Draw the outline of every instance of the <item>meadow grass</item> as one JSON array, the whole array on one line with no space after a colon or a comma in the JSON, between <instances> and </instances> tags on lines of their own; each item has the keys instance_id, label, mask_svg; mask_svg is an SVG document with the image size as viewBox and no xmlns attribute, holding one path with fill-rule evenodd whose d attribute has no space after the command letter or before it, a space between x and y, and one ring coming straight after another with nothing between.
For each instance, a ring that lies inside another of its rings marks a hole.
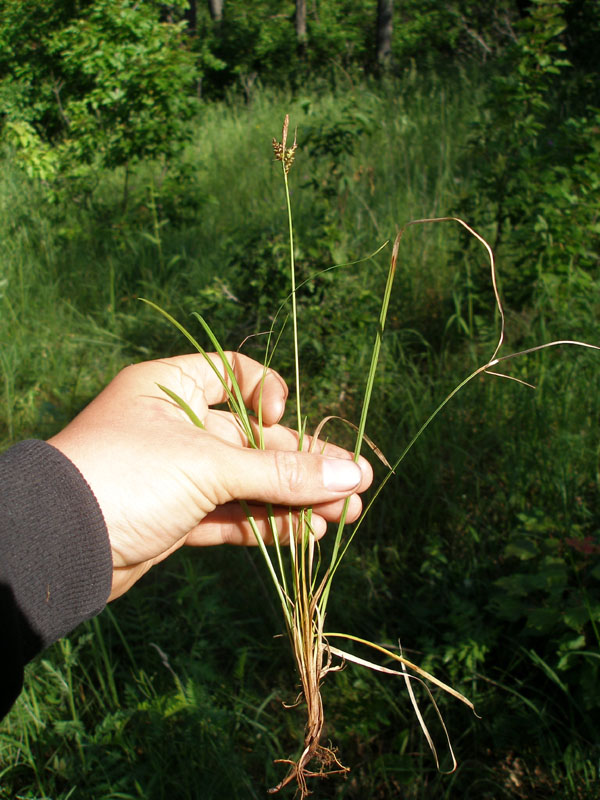
<instances>
[{"instance_id":1,"label":"meadow grass","mask_svg":"<svg viewBox=\"0 0 600 800\"><path fill-rule=\"evenodd\" d=\"M265 168L273 121L290 98L259 95L248 109L231 104L207 108L170 184L161 165L142 166L132 180L130 208L121 209L120 172L99 176L94 194L79 193L51 202L47 193L13 168L8 154L2 162L1 202L2 340L12 345L4 354L5 442L14 437L14 413L29 415L29 428L39 423L34 410L16 411L13 384L19 386L19 402L48 372L60 393L63 372L70 372L67 382L73 388L73 369L84 359L83 375L87 381L91 364L106 365L96 377L95 386L82 387L80 397L91 394L125 357L159 353L165 344L150 324L143 326L136 296L149 293L169 309L188 312L193 302L209 315L219 337L240 342L266 319L249 320L245 295L266 295L275 261L281 272L285 268L284 211L277 170ZM407 97L393 97L391 87L387 95L357 90L331 97L297 98L288 108L312 136L312 149L318 153L336 134L346 136L345 150L312 158L308 147L297 167L301 175L294 199L302 278L334 264L354 260L395 234L398 220L435 213L442 197L451 198L455 183L446 165L453 162L451 152L435 168L423 145L436 135L451 144L461 108L449 122L447 113L437 117L438 104L425 115L427 91L415 89ZM436 266L445 244L436 232L407 255L406 264L420 263L413 280L422 279L436 295L448 276ZM378 291L385 281L386 259L381 259L375 280L372 265L352 276L349 301L370 301L370 313L377 313ZM334 204L320 200L322 184L337 196ZM355 134L355 114L367 120L362 135ZM401 290L402 306L420 303L415 288L409 301ZM74 401L65 409L67 417L78 403ZM439 86L440 107L447 90ZM46 352L42 343L54 344Z\"/></svg>"},{"instance_id":2,"label":"meadow grass","mask_svg":"<svg viewBox=\"0 0 600 800\"><path fill-rule=\"evenodd\" d=\"M536 354L513 366L514 375L537 382L536 392L503 381L473 382L427 433L378 499L347 556L328 606L330 627L395 647L399 636L407 655L473 699L482 721L436 697L446 717L460 767L450 779L437 773L401 687L349 664L324 687L329 736L352 769L347 781L320 783L321 797L490 798L550 797L595 798L598 776L598 647L593 628L600 605L597 569L599 372L589 355ZM407 219L451 212L469 187L469 173L455 168L483 87L467 83L422 85L414 78L380 92L367 85L297 98L259 92L248 107L230 103L207 108L182 159L165 173L161 165L142 164L132 182L129 207L122 209L121 174L100 175L95 193L53 200L3 159L0 189L0 329L2 338L0 428L2 447L27 435L50 436L126 362L184 350L179 335L136 300L149 295L188 325L193 309L208 319L222 342L234 350L248 334L268 329L269 316L286 294L285 211L277 166L268 169L269 143L288 109L306 136L306 162L297 156L297 188L292 187L300 279L371 252ZM257 797L280 779L271 761L296 747L301 712L286 712L291 664L277 638L282 626L256 552L179 553L105 613L41 656L29 667L25 692L0 729L0 798ZM461 234L438 226L406 235L391 303L368 434L393 458L456 382L487 358L498 324L472 280L487 263L458 253ZM313 421L332 412L357 420L367 360L390 254L364 264L331 271L299 292L304 409ZM533 306L507 310L511 345L526 346L560 336L595 340L597 282L587 286L541 286ZM291 379L292 363L282 339L278 367ZM251 355L265 348L263 336L244 345ZM338 427L330 436L350 444L354 434ZM561 290L572 297L566 312Z\"/></svg>"}]
</instances>

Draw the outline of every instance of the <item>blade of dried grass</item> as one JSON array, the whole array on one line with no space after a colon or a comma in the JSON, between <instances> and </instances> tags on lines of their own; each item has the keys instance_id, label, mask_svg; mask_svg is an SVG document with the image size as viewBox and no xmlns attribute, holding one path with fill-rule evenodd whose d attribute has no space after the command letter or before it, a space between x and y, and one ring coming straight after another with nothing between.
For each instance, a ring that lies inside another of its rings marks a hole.
<instances>
[{"instance_id":1,"label":"blade of dried grass","mask_svg":"<svg viewBox=\"0 0 600 800\"><path fill-rule=\"evenodd\" d=\"M402 656L395 653L375 643L350 634L346 634L338 632L324 632L323 636L328 640L335 637L347 639L369 647L404 665L416 673L421 677L432 683L447 693L459 700L466 705L475 713L475 709L473 704L470 700L447 684L437 678L432 674ZM335 652L335 649L330 645L331 653Z\"/></svg>"},{"instance_id":2,"label":"blade of dried grass","mask_svg":"<svg viewBox=\"0 0 600 800\"><path fill-rule=\"evenodd\" d=\"M419 708L412 686L411 681L416 681L424 687L437 715L445 735L453 766L448 772L449 775L456 770L457 762L452 746L448 730L442 715L430 689L422 678L408 673L403 661L401 665L401 670L387 668L329 645L330 652L344 659L378 672L404 677L411 702L421 728L435 760L437 769L439 769L439 760L435 744Z\"/></svg>"},{"instance_id":3,"label":"blade of dried grass","mask_svg":"<svg viewBox=\"0 0 600 800\"><path fill-rule=\"evenodd\" d=\"M338 415L330 415L321 420L313 434L313 442L318 439L323 428L330 420L337 420L342 422L356 431L360 430L359 429L358 425ZM365 442L383 464L391 470L392 466L378 446L363 432L363 438Z\"/></svg>"}]
</instances>

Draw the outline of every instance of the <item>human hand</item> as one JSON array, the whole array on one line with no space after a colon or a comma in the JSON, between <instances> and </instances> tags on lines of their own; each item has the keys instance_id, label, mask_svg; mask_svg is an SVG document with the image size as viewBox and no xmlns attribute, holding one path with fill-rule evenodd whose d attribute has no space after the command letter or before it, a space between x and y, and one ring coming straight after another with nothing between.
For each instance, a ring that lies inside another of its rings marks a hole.
<instances>
[{"instance_id":1,"label":"human hand","mask_svg":"<svg viewBox=\"0 0 600 800\"><path fill-rule=\"evenodd\" d=\"M225 389L202 354L195 354L137 364L126 368L62 431L48 441L76 465L95 494L106 521L113 558L113 581L110 601L127 591L149 568L183 545L253 544L257 541L237 500L248 500L265 542L271 537L264 504L272 503L283 541L287 538L288 507L313 507L312 527L316 536L324 535L328 521L340 520L345 498L349 498L347 521L357 520L362 508L359 496L372 482L372 469L363 457L356 465L350 453L334 445L321 443L311 452L298 452L298 433L278 424L284 411L287 388L281 376L269 369L263 382L263 366L243 355L227 353L247 407L257 412L262 382L262 408L265 450L251 448L233 414L210 407L227 401ZM193 425L185 413L156 386L165 385L183 399L203 422L205 430ZM220 356L210 356L223 376L224 370ZM310 437L306 437L304 448L310 447Z\"/></svg>"}]
</instances>

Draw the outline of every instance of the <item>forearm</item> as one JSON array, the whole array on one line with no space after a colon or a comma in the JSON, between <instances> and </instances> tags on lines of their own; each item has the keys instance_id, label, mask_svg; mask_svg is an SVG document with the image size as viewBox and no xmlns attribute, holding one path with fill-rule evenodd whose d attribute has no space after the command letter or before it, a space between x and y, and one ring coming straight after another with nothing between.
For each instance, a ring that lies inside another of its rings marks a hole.
<instances>
[{"instance_id":1,"label":"forearm","mask_svg":"<svg viewBox=\"0 0 600 800\"><path fill-rule=\"evenodd\" d=\"M14 446L0 456L0 639L3 656L1 660L0 717L8 711L21 689L24 665L40 651L103 608L110 592L112 577L112 561L109 541L102 513L94 496L81 474L69 460L51 445L41 441L30 440Z\"/></svg>"}]
</instances>

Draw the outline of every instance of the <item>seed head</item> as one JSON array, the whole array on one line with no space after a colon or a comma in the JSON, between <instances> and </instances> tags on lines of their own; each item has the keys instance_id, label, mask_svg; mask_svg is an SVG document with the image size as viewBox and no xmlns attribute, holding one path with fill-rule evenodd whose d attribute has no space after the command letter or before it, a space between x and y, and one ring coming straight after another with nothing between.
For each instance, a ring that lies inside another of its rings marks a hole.
<instances>
[{"instance_id":1,"label":"seed head","mask_svg":"<svg viewBox=\"0 0 600 800\"><path fill-rule=\"evenodd\" d=\"M289 115L286 114L283 125L282 134L282 140L280 144L274 137L272 141L275 158L283 163L285 175L287 175L294 161L297 146L296 133L295 131L293 144L290 148L286 148L287 137L289 125Z\"/></svg>"}]
</instances>

